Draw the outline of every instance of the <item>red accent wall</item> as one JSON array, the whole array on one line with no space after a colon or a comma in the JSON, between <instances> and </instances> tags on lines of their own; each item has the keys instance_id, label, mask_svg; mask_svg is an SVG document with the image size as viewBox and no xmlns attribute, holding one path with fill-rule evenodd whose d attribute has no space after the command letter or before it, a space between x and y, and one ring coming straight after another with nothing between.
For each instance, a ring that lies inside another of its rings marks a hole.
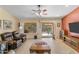
<instances>
[{"instance_id":1,"label":"red accent wall","mask_svg":"<svg viewBox=\"0 0 79 59\"><path fill-rule=\"evenodd\" d=\"M69 23L78 22L79 22L79 7L77 8L67 15L62 18L62 27L66 35L75 36L75 37L79 37L79 34L71 32L70 33L69 27Z\"/></svg>"}]
</instances>

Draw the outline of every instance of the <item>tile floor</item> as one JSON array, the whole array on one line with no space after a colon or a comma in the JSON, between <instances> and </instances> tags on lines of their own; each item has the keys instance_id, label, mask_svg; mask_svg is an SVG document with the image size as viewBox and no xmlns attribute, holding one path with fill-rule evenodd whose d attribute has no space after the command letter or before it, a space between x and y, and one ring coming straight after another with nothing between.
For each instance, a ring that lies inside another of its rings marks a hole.
<instances>
[{"instance_id":1,"label":"tile floor","mask_svg":"<svg viewBox=\"0 0 79 59\"><path fill-rule=\"evenodd\" d=\"M57 39L55 40L51 38L43 38L41 39L29 39L25 41L22 45L23 46L21 46L15 50L15 54L30 54L29 49L31 47L32 43L33 43L38 40L42 40L48 43L51 48L51 54L76 54L77 52L73 49L64 43L63 42L61 39ZM10 52L9 53L10 55Z\"/></svg>"}]
</instances>

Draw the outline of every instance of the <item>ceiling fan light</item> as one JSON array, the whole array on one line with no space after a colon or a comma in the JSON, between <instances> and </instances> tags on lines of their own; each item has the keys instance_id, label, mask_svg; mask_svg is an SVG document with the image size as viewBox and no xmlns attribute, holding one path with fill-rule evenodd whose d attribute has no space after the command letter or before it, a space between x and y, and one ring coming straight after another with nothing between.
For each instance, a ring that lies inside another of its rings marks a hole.
<instances>
[{"instance_id":1,"label":"ceiling fan light","mask_svg":"<svg viewBox=\"0 0 79 59\"><path fill-rule=\"evenodd\" d=\"M46 12L47 10L48 9L44 9L43 12Z\"/></svg>"},{"instance_id":2,"label":"ceiling fan light","mask_svg":"<svg viewBox=\"0 0 79 59\"><path fill-rule=\"evenodd\" d=\"M38 16L39 16L39 13L34 13Z\"/></svg>"},{"instance_id":3,"label":"ceiling fan light","mask_svg":"<svg viewBox=\"0 0 79 59\"><path fill-rule=\"evenodd\" d=\"M44 12L41 14L46 15L47 15L47 12Z\"/></svg>"}]
</instances>

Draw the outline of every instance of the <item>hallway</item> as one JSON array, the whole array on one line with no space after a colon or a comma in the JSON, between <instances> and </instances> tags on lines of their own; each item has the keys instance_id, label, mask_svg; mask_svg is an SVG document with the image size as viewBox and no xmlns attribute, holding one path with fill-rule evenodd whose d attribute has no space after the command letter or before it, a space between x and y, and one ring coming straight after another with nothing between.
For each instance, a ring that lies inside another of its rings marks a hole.
<instances>
[{"instance_id":1,"label":"hallway","mask_svg":"<svg viewBox=\"0 0 79 59\"><path fill-rule=\"evenodd\" d=\"M51 38L43 38L40 40L42 40L48 43L48 44L51 48L51 54L72 54L75 53L73 54L78 53L70 47L63 43L63 41L59 39L55 40L54 40ZM22 45L22 46L16 49L16 54L30 54L29 51L29 49L33 42L34 43L36 40L34 39L29 39L25 41ZM37 39L37 41L38 40L40 39Z\"/></svg>"}]
</instances>

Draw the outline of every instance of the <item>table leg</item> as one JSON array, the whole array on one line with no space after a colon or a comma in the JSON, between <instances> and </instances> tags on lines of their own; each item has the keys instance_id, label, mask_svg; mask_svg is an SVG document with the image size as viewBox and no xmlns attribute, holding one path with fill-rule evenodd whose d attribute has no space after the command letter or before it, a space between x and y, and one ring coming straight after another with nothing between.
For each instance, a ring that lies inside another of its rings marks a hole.
<instances>
[{"instance_id":1,"label":"table leg","mask_svg":"<svg viewBox=\"0 0 79 59\"><path fill-rule=\"evenodd\" d=\"M31 51L30 49L30 53L33 53L32 49Z\"/></svg>"},{"instance_id":2,"label":"table leg","mask_svg":"<svg viewBox=\"0 0 79 59\"><path fill-rule=\"evenodd\" d=\"M51 50L49 50L48 53L51 54Z\"/></svg>"}]
</instances>

